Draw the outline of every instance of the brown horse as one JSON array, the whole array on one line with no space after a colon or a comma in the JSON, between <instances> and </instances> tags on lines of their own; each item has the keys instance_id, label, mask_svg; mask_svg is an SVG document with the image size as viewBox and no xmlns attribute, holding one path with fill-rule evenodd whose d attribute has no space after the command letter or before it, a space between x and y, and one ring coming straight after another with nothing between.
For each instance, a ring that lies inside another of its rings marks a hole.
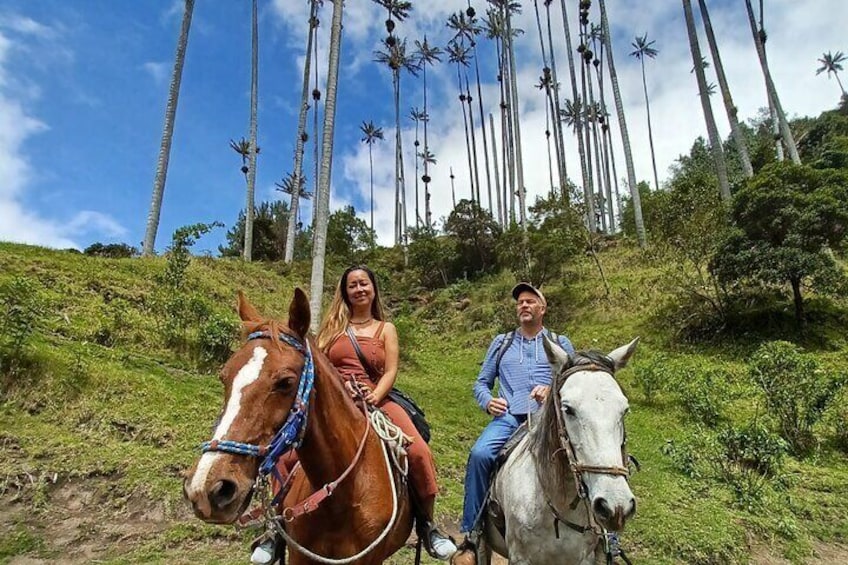
<instances>
[{"instance_id":1,"label":"brown horse","mask_svg":"<svg viewBox=\"0 0 848 565\"><path fill-rule=\"evenodd\" d=\"M362 565L379 564L404 545L414 523L406 483L393 476L380 438L344 387L341 377L322 353L307 336L310 319L309 301L300 289L295 289L286 326L263 318L240 292L238 310L249 339L229 358L220 375L224 388L224 409L212 441L205 444L204 453L186 477L184 491L198 518L211 523L233 523L249 505L260 466L266 470L268 448L298 412L303 412L306 417L294 443L303 470L294 474L290 489L279 506L279 523L289 538L290 564L347 562ZM302 502L318 491L325 500L304 511ZM306 407L299 406L306 383ZM364 555L351 561L347 559L366 550Z\"/></svg>"}]
</instances>

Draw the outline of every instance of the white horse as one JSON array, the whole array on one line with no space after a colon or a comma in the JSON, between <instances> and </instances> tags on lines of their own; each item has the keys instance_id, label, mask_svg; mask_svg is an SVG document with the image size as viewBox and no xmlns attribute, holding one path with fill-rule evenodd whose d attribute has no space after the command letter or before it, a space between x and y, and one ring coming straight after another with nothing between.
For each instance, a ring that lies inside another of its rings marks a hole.
<instances>
[{"instance_id":1,"label":"white horse","mask_svg":"<svg viewBox=\"0 0 848 565\"><path fill-rule=\"evenodd\" d=\"M624 366L636 348L638 338L606 355L599 353L579 353L572 358L556 344L545 338L545 349L552 368L552 391L539 413L532 417L529 434L522 439L494 478L488 507L483 516L482 539L478 540L476 556L478 563L489 565L492 549L510 560L511 565L535 565L562 564L589 565L611 559L616 552L605 544L607 532L618 532L635 512L636 502L628 483L624 417L628 410L628 401L612 374ZM456 554L453 564L472 563L473 553Z\"/></svg>"}]
</instances>

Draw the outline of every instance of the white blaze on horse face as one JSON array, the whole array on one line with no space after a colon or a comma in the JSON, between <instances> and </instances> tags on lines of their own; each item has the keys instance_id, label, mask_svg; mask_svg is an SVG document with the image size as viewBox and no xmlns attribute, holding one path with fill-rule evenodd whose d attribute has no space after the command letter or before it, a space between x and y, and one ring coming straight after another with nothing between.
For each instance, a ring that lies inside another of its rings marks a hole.
<instances>
[{"instance_id":1,"label":"white blaze on horse face","mask_svg":"<svg viewBox=\"0 0 848 565\"><path fill-rule=\"evenodd\" d=\"M242 395L245 388L256 381L259 377L268 351L260 346L256 346L253 351L251 359L240 369L233 382L231 393L223 415L212 439L223 440L228 432L230 427L240 412ZM200 492L205 486L209 472L221 454L217 452L208 452L203 454L199 462L190 487L193 492Z\"/></svg>"},{"instance_id":2,"label":"white blaze on horse face","mask_svg":"<svg viewBox=\"0 0 848 565\"><path fill-rule=\"evenodd\" d=\"M614 378L606 373L594 371L580 371L570 376L560 391L563 407L568 406L573 410L574 416L564 415L567 431L579 463L592 466L619 467L623 466L621 447L624 440L623 416L628 408L628 402ZM619 505L628 509L633 496L625 477L595 473L584 473L584 479L589 492L590 500L600 496L606 499L613 508Z\"/></svg>"}]
</instances>

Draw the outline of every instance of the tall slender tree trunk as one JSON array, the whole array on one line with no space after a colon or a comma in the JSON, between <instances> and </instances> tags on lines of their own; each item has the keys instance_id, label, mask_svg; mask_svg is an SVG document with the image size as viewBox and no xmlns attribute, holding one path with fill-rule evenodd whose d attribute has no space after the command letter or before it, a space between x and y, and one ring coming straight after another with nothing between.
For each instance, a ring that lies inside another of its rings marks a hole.
<instances>
[{"instance_id":1,"label":"tall slender tree trunk","mask_svg":"<svg viewBox=\"0 0 848 565\"><path fill-rule=\"evenodd\" d=\"M550 63L554 101L554 133L556 137L557 150L560 157L559 162L560 167L559 176L561 196L567 201L570 197L567 190L568 178L565 154L565 149L562 123L560 118L562 108L559 93L560 85L558 79L555 51L553 40L550 11L550 2L545 4L546 12L546 22L548 41L548 49L550 56Z\"/></svg>"},{"instance_id":2,"label":"tall slender tree trunk","mask_svg":"<svg viewBox=\"0 0 848 565\"><path fill-rule=\"evenodd\" d=\"M578 90L577 81L577 75L574 61L573 48L565 1L561 0L561 8L563 25L566 43L566 50L568 59L570 79L572 88L572 99L573 103L583 105L584 103ZM592 188L592 178L587 163L587 157L585 144L583 136L583 126L582 119L578 119L575 125L575 131L578 141L578 154L580 163L582 182L584 194L584 199L589 202L587 194L591 194Z\"/></svg>"},{"instance_id":3,"label":"tall slender tree trunk","mask_svg":"<svg viewBox=\"0 0 848 565\"><path fill-rule=\"evenodd\" d=\"M708 10L705 0L698 0L703 22L710 51L731 130L732 136L735 141L745 176L749 178L753 176L753 169L748 150L742 130L738 121L738 114L737 109L733 102L728 83L724 70Z\"/></svg>"},{"instance_id":4,"label":"tall slender tree trunk","mask_svg":"<svg viewBox=\"0 0 848 565\"><path fill-rule=\"evenodd\" d=\"M772 78L766 58L765 48L758 31L751 4L751 0L745 0L750 25L754 40L755 45L765 79L768 96L777 113L780 132L787 150L793 163L797 164L801 163L793 135L790 129Z\"/></svg>"},{"instance_id":5,"label":"tall slender tree trunk","mask_svg":"<svg viewBox=\"0 0 848 565\"><path fill-rule=\"evenodd\" d=\"M295 149L293 178L294 184L290 202L289 222L287 228L284 261L290 264L293 260L295 243L297 231L297 221L301 191L304 185L303 172L303 165L306 137L305 132L309 106L309 85L312 55L312 48L315 29L318 23L317 14L318 1L312 0L310 10L310 18L302 86L301 105L299 112Z\"/></svg>"},{"instance_id":6,"label":"tall slender tree trunk","mask_svg":"<svg viewBox=\"0 0 848 565\"><path fill-rule=\"evenodd\" d=\"M428 141L428 127L429 117L427 91L427 61L422 64L423 75L424 99L424 112L425 116L424 125L424 156L424 192L425 224L428 230L431 226L430 197L429 186L430 179L429 170L429 157L430 155Z\"/></svg>"},{"instance_id":7,"label":"tall slender tree trunk","mask_svg":"<svg viewBox=\"0 0 848 565\"><path fill-rule=\"evenodd\" d=\"M148 216L142 250L143 256L152 256L155 251L155 242L159 226L163 196L166 180L174 128L175 116L178 103L179 93L194 5L194 0L185 0L184 9L180 33L177 44L174 67L172 73L165 113L163 132L154 180L150 210Z\"/></svg>"},{"instance_id":8,"label":"tall slender tree trunk","mask_svg":"<svg viewBox=\"0 0 848 565\"><path fill-rule=\"evenodd\" d=\"M608 55L608 68L612 85L618 120L626 162L629 188L631 196L637 237L640 247L644 248L647 244L640 197L637 184L628 130L615 66L610 33L605 4L605 0L599 0L603 38Z\"/></svg>"},{"instance_id":9,"label":"tall slender tree trunk","mask_svg":"<svg viewBox=\"0 0 848 565\"><path fill-rule=\"evenodd\" d=\"M313 261L312 265L310 302L311 314L311 331L316 332L320 323L321 317L326 247L326 238L329 215L330 188L338 76L342 34L343 2L340 0L333 3L333 8L329 52L329 56L322 145L323 149L320 174L319 189L315 196L317 210L313 235Z\"/></svg>"},{"instance_id":10,"label":"tall slender tree trunk","mask_svg":"<svg viewBox=\"0 0 848 565\"><path fill-rule=\"evenodd\" d=\"M400 69L392 69L393 81L393 91L396 122L395 137L395 239L395 245L400 245L402 241L403 227L403 203L402 154L400 116L400 90L399 86L400 76Z\"/></svg>"},{"instance_id":11,"label":"tall slender tree trunk","mask_svg":"<svg viewBox=\"0 0 848 565\"><path fill-rule=\"evenodd\" d=\"M418 136L419 124L419 119L416 117L415 122L414 158L414 197L415 201L414 206L415 224L416 228L419 227L420 222L419 205L419 180L418 176L419 168L419 140Z\"/></svg>"},{"instance_id":12,"label":"tall slender tree trunk","mask_svg":"<svg viewBox=\"0 0 848 565\"><path fill-rule=\"evenodd\" d=\"M492 162L494 169L495 191L497 206L497 215L498 223L502 226L506 225L503 219L503 208L500 187L497 153L497 148L493 115L489 112L490 133L491 137L492 151L493 158Z\"/></svg>"},{"instance_id":13,"label":"tall slender tree trunk","mask_svg":"<svg viewBox=\"0 0 848 565\"><path fill-rule=\"evenodd\" d=\"M656 163L652 129L652 125L649 98L646 79L645 62L645 56L640 56L641 70L646 107L647 120L649 139L649 144L651 155L653 172L655 180L655 189L659 190L660 187L658 179L658 175Z\"/></svg>"},{"instance_id":14,"label":"tall slender tree trunk","mask_svg":"<svg viewBox=\"0 0 848 565\"><path fill-rule=\"evenodd\" d=\"M313 162L314 172L313 177L314 181L313 195L312 218L310 225L314 231L316 223L317 205L317 196L319 188L319 174L321 159L320 148L318 132L320 96L319 84L318 53L318 38L316 34L313 55L314 64L313 91L313 127L312 131L313 143Z\"/></svg>"},{"instance_id":15,"label":"tall slender tree trunk","mask_svg":"<svg viewBox=\"0 0 848 565\"><path fill-rule=\"evenodd\" d=\"M245 237L243 259L248 262L252 260L253 227L255 212L255 190L257 155L258 150L257 139L258 84L258 13L257 0L252 1L252 35L250 115L249 136L250 149L249 154L249 168L247 178L247 190L245 220Z\"/></svg>"},{"instance_id":16,"label":"tall slender tree trunk","mask_svg":"<svg viewBox=\"0 0 848 565\"><path fill-rule=\"evenodd\" d=\"M488 203L490 215L493 214L492 200L492 187L490 169L488 144L486 134L485 116L482 99L482 92L479 65L477 57L476 39L473 43L476 80L478 107L479 111L483 144L484 163L487 185Z\"/></svg>"},{"instance_id":17,"label":"tall slender tree trunk","mask_svg":"<svg viewBox=\"0 0 848 565\"><path fill-rule=\"evenodd\" d=\"M522 229L526 229L526 189L523 168L522 145L521 139L519 102L517 77L512 32L511 15L508 8L506 14L507 51L509 60L511 102L514 131L515 160L517 176L517 187L520 225Z\"/></svg>"},{"instance_id":18,"label":"tall slender tree trunk","mask_svg":"<svg viewBox=\"0 0 848 565\"><path fill-rule=\"evenodd\" d=\"M370 176L370 228L373 233L374 230L374 187L373 164L373 142L368 142L369 154Z\"/></svg>"},{"instance_id":19,"label":"tall slender tree trunk","mask_svg":"<svg viewBox=\"0 0 848 565\"><path fill-rule=\"evenodd\" d=\"M549 65L548 50L545 45L545 35L542 28L541 19L538 7L538 0L534 0L534 9L538 32L543 65L541 85L544 89L547 103L550 108L546 108L546 135L550 145L550 135L554 137L558 184L561 188L564 181L563 168L564 153L560 151L559 123L557 105L554 100L554 92L556 88L555 74ZM550 21L548 12L548 31L550 31ZM553 45L550 49L550 56L553 57ZM555 186L551 178L551 191ZM552 117L552 122L548 120L548 116Z\"/></svg>"},{"instance_id":20,"label":"tall slender tree trunk","mask_svg":"<svg viewBox=\"0 0 848 565\"><path fill-rule=\"evenodd\" d=\"M588 230L594 235L597 231L597 220L595 211L596 205L594 196L595 192L595 187L592 166L592 157L591 126L589 122L589 118L590 104L588 96L588 91L586 71L587 65L582 52L580 58L581 101L581 107L582 113L580 120L584 126L584 130L586 153L585 152L588 183L584 188L584 193ZM581 23L580 36L580 43L588 48L585 27Z\"/></svg>"},{"instance_id":21,"label":"tall slender tree trunk","mask_svg":"<svg viewBox=\"0 0 848 565\"><path fill-rule=\"evenodd\" d=\"M470 85L467 72L465 72L466 101L468 108L469 127L471 135L471 143L473 159L473 168L475 192L475 198L478 206L482 207L478 161L476 141L476 129L473 116L473 101L470 90Z\"/></svg>"},{"instance_id":22,"label":"tall slender tree trunk","mask_svg":"<svg viewBox=\"0 0 848 565\"><path fill-rule=\"evenodd\" d=\"M615 233L616 229L615 214L613 207L612 186L610 171L610 158L606 132L609 130L609 119L605 99L605 90L603 78L604 57L603 56L603 42L601 42L598 55L599 64L596 68L596 76L598 84L601 115L602 119L600 122L601 138L600 143L602 151L601 156L603 160L604 181L606 193L608 225L610 233Z\"/></svg>"},{"instance_id":23,"label":"tall slender tree trunk","mask_svg":"<svg viewBox=\"0 0 848 565\"><path fill-rule=\"evenodd\" d=\"M731 196L721 138L719 137L709 97L702 57L698 41L691 5L691 0L682 0L690 46L696 76L699 88L699 94L707 128L714 163L718 179L721 197L726 202L730 202Z\"/></svg>"},{"instance_id":24,"label":"tall slender tree trunk","mask_svg":"<svg viewBox=\"0 0 848 565\"><path fill-rule=\"evenodd\" d=\"M457 75L459 91L459 98L462 108L466 146L466 151L468 164L470 191L470 198L473 202L475 198L473 166L471 146L471 141L469 133L468 119L466 107L466 96L463 91L460 63L457 61Z\"/></svg>"},{"instance_id":25,"label":"tall slender tree trunk","mask_svg":"<svg viewBox=\"0 0 848 565\"><path fill-rule=\"evenodd\" d=\"M498 52L499 64L499 78L501 99L500 103L502 127L503 174L504 178L503 189L504 227L515 221L514 208L515 186L515 165L513 143L512 119L510 110L511 98L508 94L508 86L509 66L504 39L500 38L498 42L500 48ZM501 7L501 15L503 16L505 10Z\"/></svg>"}]
</instances>

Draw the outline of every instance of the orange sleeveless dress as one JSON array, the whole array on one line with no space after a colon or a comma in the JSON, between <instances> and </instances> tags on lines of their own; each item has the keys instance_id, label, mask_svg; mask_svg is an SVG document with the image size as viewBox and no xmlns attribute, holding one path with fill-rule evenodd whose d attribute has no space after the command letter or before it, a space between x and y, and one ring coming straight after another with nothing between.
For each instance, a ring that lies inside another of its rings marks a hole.
<instances>
[{"instance_id":1,"label":"orange sleeveless dress","mask_svg":"<svg viewBox=\"0 0 848 565\"><path fill-rule=\"evenodd\" d=\"M434 458L428 444L422 438L404 409L387 398L377 405L389 418L392 422L401 428L405 434L413 438L412 444L408 446L409 473L410 483L418 497L423 500L435 496L438 491ZM347 334L343 332L330 346L327 353L330 361L343 377L355 377L372 389L377 385L367 374ZM357 336L357 342L367 361L377 373L382 374L385 368L386 352L381 336L385 323L381 321L373 337Z\"/></svg>"}]
</instances>

